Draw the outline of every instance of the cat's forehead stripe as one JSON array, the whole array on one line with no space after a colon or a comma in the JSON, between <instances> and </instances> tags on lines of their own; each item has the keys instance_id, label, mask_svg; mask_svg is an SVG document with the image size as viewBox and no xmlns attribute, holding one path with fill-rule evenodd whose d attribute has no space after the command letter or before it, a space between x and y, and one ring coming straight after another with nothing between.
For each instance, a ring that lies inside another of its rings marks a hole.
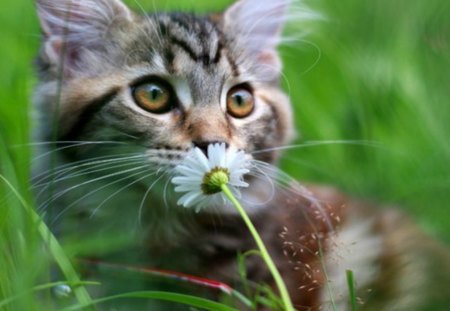
<instances>
[{"instance_id":1,"label":"cat's forehead stripe","mask_svg":"<svg viewBox=\"0 0 450 311\"><path fill-rule=\"evenodd\" d=\"M185 41L181 39L171 36L170 39L171 44L174 45L178 46L180 48L187 54L191 57L190 58L196 62L200 61L201 56L196 54L193 49L188 42Z\"/></svg>"},{"instance_id":2,"label":"cat's forehead stripe","mask_svg":"<svg viewBox=\"0 0 450 311\"><path fill-rule=\"evenodd\" d=\"M223 53L224 47L223 36L215 24L207 19L201 19L193 15L178 13L158 16L158 27L160 34L166 37L171 47L164 49L163 55L166 59L169 71L173 71L174 67L173 63L178 53L182 52L189 56L192 61L199 63L206 67L219 63L223 54L226 56L234 76L238 74L237 66L228 52Z\"/></svg>"}]
</instances>

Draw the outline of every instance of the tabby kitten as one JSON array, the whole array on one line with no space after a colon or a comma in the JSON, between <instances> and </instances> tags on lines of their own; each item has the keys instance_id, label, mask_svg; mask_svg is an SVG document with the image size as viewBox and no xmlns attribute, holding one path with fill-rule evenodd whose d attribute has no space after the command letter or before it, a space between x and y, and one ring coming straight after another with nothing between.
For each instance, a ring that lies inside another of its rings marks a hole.
<instances>
[{"instance_id":1,"label":"tabby kitten","mask_svg":"<svg viewBox=\"0 0 450 311\"><path fill-rule=\"evenodd\" d=\"M42 150L40 170L35 179L41 209L46 209L49 222L54 223L73 214L77 216L64 229L87 237L102 232L118 235L134 230L136 259L143 265L199 275L239 286L236 255L256 247L240 219L228 206L212 206L198 213L178 207L169 182L175 167L194 146L205 151L210 143L225 143L228 150L243 150L254 164L247 179L251 186L243 192L242 201L262 235L286 282L297 310L349 309L345 271L349 268L355 273L362 310L425 310L430 303L448 300L450 288L439 288L434 285L448 283L448 253L420 231L409 219L395 210L379 209L351 199L330 188L313 186L305 188L277 173L276 162L280 155L278 147L288 144L294 133L290 103L280 86L281 63L276 49L289 4L288 0L239 0L222 13L201 16L185 13L136 14L119 0L36 0L44 38L37 62L39 80L34 97L42 120L38 138L47 142L56 137L57 148L49 151ZM253 282L272 284L270 275L258 257L249 257L246 262L247 276ZM106 218L112 221L98 225L97 220ZM109 251L106 245L105 250L92 253L98 256ZM49 169L57 162L56 170Z\"/></svg>"}]
</instances>

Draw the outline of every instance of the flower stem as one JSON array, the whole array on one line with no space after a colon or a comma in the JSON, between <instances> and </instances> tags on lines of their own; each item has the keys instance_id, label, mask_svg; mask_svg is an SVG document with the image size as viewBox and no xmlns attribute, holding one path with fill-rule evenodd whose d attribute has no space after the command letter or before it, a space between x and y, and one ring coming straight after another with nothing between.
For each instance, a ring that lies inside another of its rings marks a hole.
<instances>
[{"instance_id":1,"label":"flower stem","mask_svg":"<svg viewBox=\"0 0 450 311\"><path fill-rule=\"evenodd\" d=\"M253 237L261 254L262 259L263 259L272 275L280 293L284 306L286 311L293 311L295 310L289 295L285 284L281 277L281 276L269 254L261 238L253 224L244 209L241 205L236 199L231 192L226 184L222 184L221 188L223 192L234 205L238 211Z\"/></svg>"}]
</instances>

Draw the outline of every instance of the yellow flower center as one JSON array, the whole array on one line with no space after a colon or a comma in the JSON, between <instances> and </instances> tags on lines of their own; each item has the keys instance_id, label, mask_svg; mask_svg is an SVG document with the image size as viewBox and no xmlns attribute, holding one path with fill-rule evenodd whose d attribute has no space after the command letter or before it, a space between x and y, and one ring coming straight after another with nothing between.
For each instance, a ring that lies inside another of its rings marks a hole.
<instances>
[{"instance_id":1,"label":"yellow flower center","mask_svg":"<svg viewBox=\"0 0 450 311\"><path fill-rule=\"evenodd\" d=\"M230 174L228 169L220 167L216 167L204 175L203 181L201 185L201 189L204 195L211 195L217 193L221 191L221 186L228 183L230 178Z\"/></svg>"}]
</instances>

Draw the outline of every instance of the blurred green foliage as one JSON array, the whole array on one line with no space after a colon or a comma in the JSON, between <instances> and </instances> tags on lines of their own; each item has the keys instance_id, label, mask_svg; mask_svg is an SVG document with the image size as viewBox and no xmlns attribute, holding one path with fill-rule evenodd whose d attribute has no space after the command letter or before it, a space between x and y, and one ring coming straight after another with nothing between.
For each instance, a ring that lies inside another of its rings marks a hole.
<instances>
[{"instance_id":1,"label":"blurred green foliage","mask_svg":"<svg viewBox=\"0 0 450 311\"><path fill-rule=\"evenodd\" d=\"M450 79L450 24L447 17L450 12L450 2L446 1L321 1L304 1L323 16L324 20L304 25L312 32L306 39L282 50L286 65L285 75L290 86L297 119L303 140L359 140L380 144L380 148L346 145L308 148L295 150L286 157L286 169L295 176L339 185L348 192L380 202L397 204L403 208L408 209L430 230L450 241L450 219L448 198L450 193L450 89L447 84ZM296 160L300 160L306 165L296 165Z\"/></svg>"},{"instance_id":2,"label":"blurred green foliage","mask_svg":"<svg viewBox=\"0 0 450 311\"><path fill-rule=\"evenodd\" d=\"M295 148L286 153L282 163L284 169L298 179L336 185L351 194L378 202L396 204L416 217L428 231L450 243L450 219L448 199L450 195L450 41L450 1L436 0L359 1L355 0L304 0L305 4L322 16L314 20L293 20L287 28L287 34L297 39L281 47L285 68L284 86L291 96L300 135L296 143L316 141L344 141L348 142ZM28 199L31 151L27 145L33 126L33 109L30 103L32 89L34 82L32 62L39 47L40 32L32 1L3 0L0 4L0 172ZM49 269L49 259L34 231L35 226L16 200L4 201L9 192L2 183L0 189L0 300L35 286L37 277ZM202 12L219 10L232 1L183 0L129 0L129 4L138 10L175 9ZM41 309L21 298L14 310L36 310Z\"/></svg>"}]
</instances>

